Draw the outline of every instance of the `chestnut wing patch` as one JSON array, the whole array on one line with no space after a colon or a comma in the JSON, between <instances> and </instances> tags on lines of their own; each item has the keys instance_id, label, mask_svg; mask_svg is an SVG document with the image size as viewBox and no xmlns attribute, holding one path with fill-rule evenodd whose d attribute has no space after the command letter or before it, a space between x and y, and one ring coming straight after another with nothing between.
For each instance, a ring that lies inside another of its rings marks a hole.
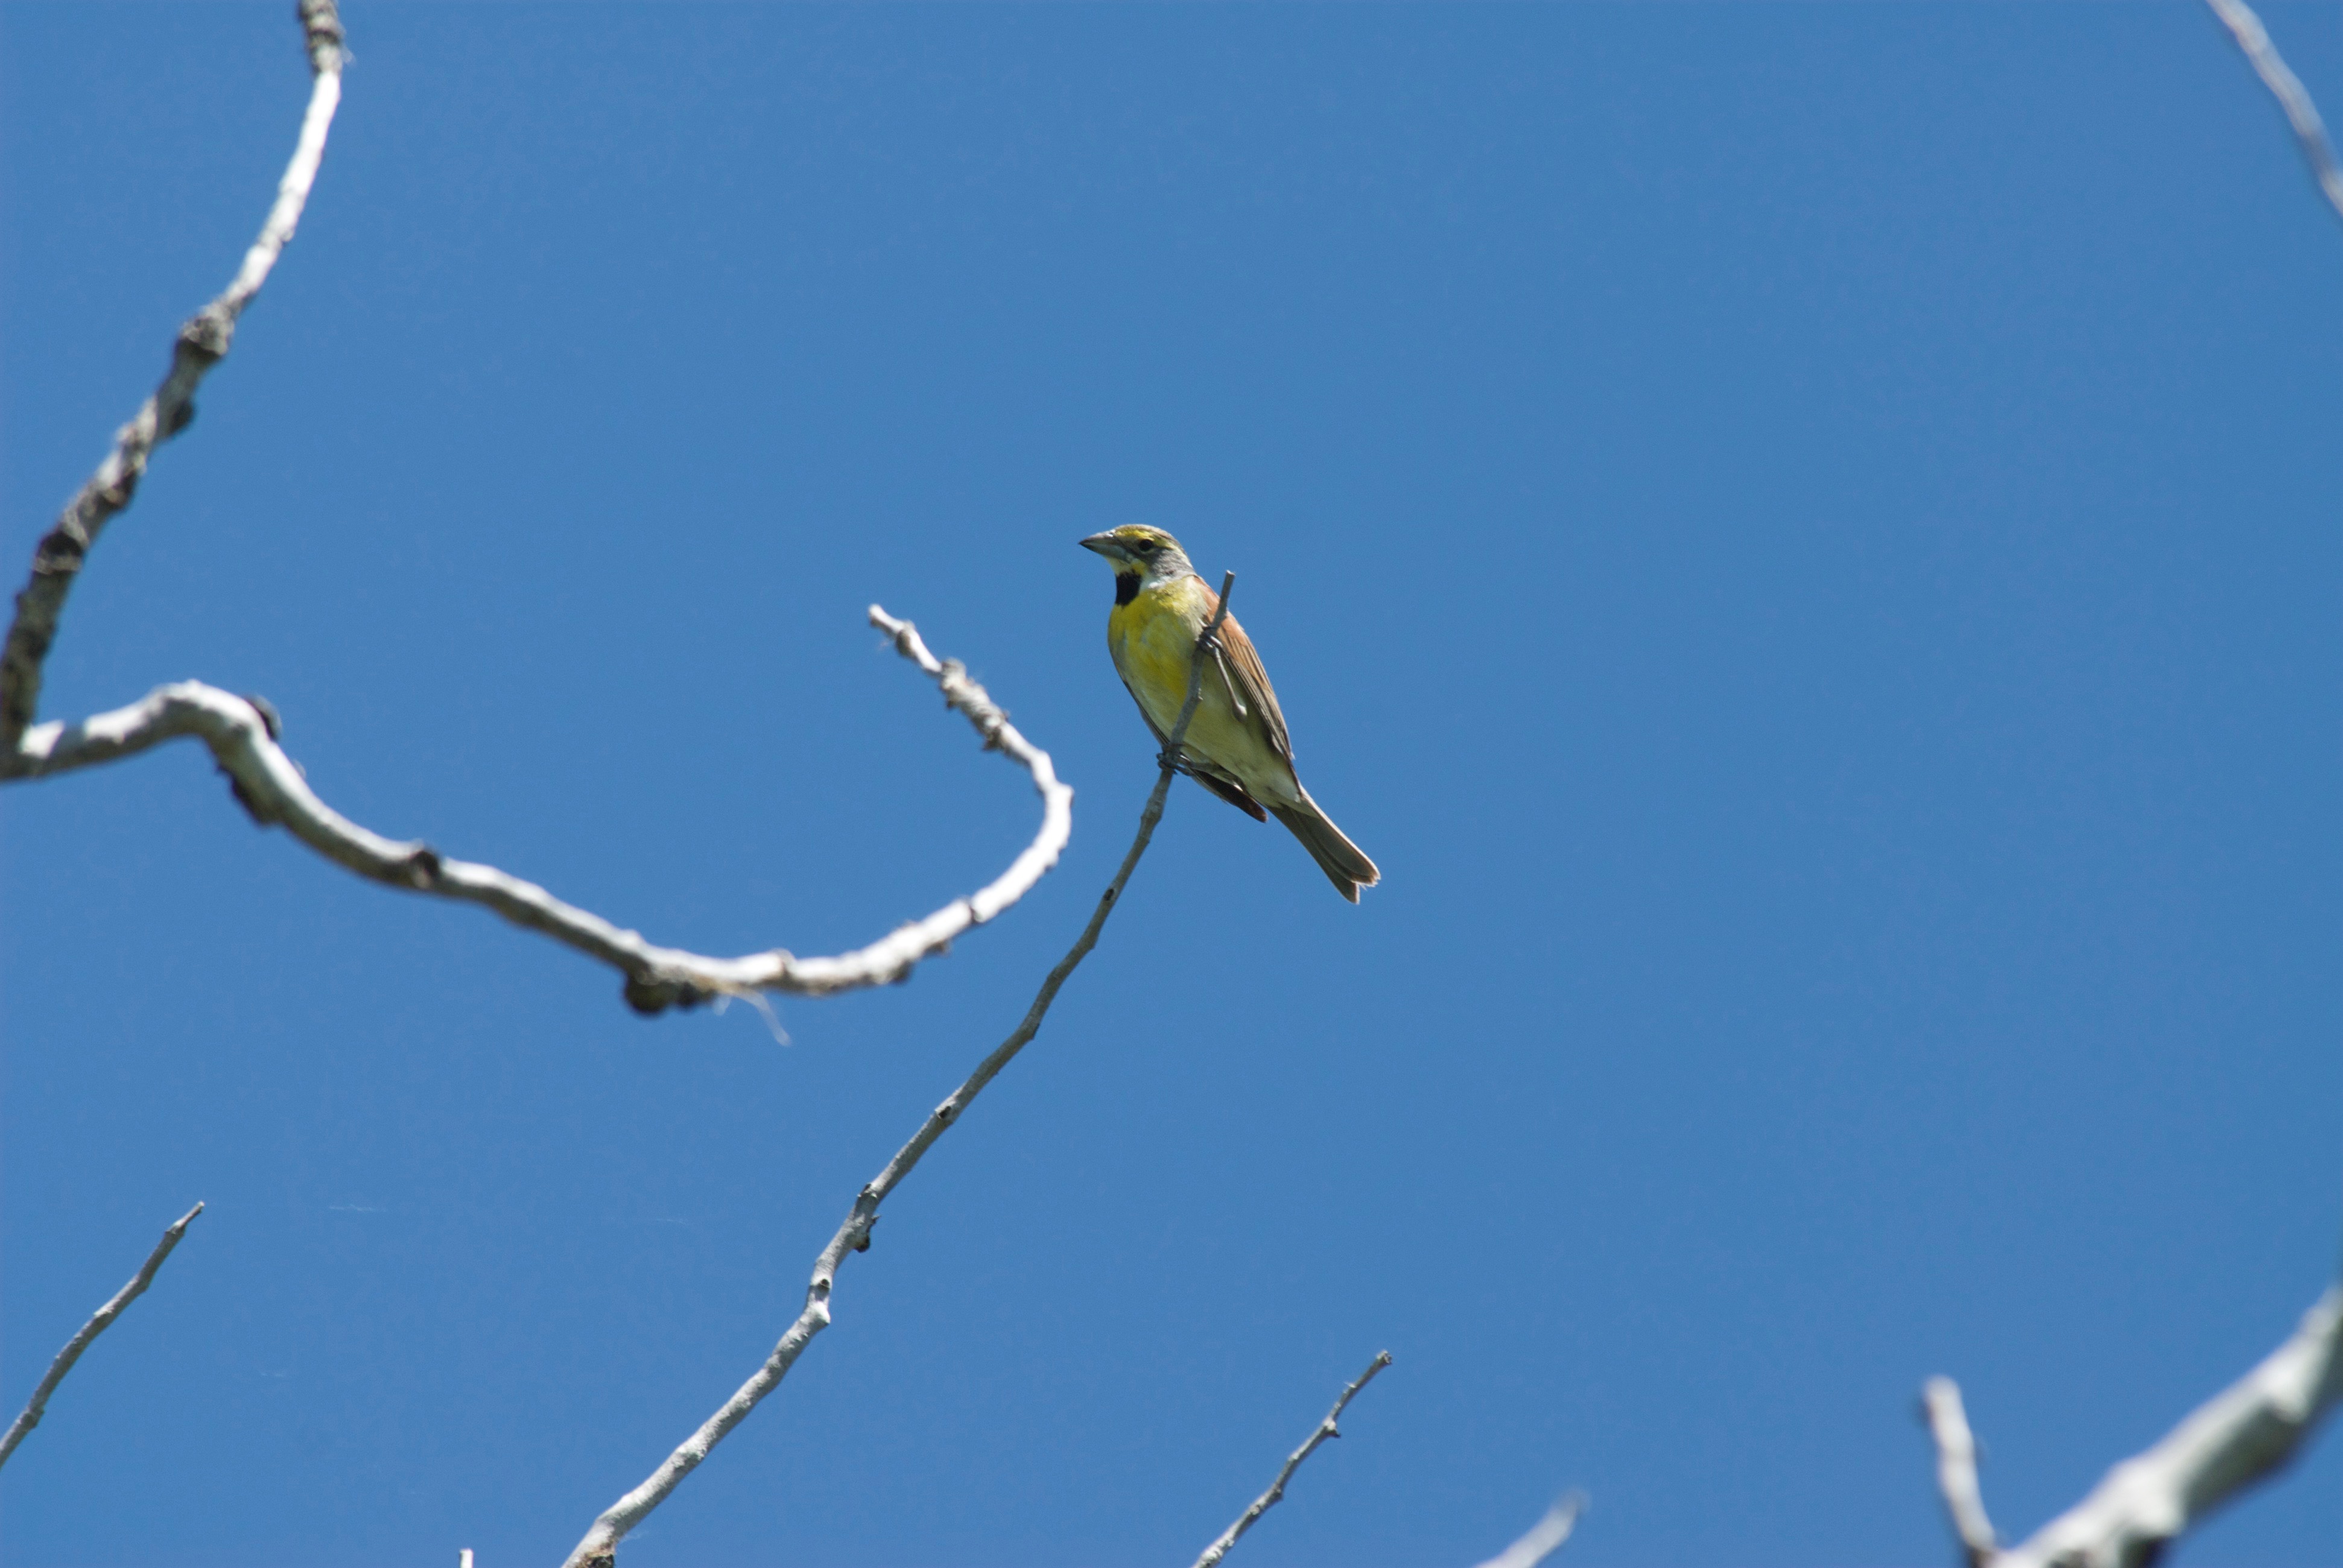
<instances>
[{"instance_id":1,"label":"chestnut wing patch","mask_svg":"<svg viewBox=\"0 0 2343 1568\"><path fill-rule=\"evenodd\" d=\"M1271 747L1280 758L1291 765L1292 754L1289 734L1267 673L1252 641L1232 613L1223 622L1219 637L1222 648L1222 668L1231 684L1231 694L1248 713L1258 716ZM1217 610L1219 602L1217 594L1207 588L1207 617Z\"/></svg>"}]
</instances>

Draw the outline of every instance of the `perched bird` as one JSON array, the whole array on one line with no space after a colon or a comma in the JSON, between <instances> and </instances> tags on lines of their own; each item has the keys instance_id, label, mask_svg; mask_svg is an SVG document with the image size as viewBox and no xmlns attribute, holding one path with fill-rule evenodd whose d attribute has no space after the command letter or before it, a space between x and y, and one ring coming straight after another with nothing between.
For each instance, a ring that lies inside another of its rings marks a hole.
<instances>
[{"instance_id":1,"label":"perched bird","mask_svg":"<svg viewBox=\"0 0 2343 1568\"><path fill-rule=\"evenodd\" d=\"M1298 839L1342 895L1355 904L1361 889L1380 882L1379 869L1325 815L1297 779L1289 734L1268 676L1250 639L1232 615L1223 620L1202 682L1199 704L1183 741L1187 762L1198 781L1258 820L1272 813ZM1115 605L1109 617L1109 646L1114 666L1161 745L1184 706L1199 635L1220 607L1219 596L1198 576L1177 539L1158 528L1129 524L1079 541L1109 560L1115 573Z\"/></svg>"}]
</instances>

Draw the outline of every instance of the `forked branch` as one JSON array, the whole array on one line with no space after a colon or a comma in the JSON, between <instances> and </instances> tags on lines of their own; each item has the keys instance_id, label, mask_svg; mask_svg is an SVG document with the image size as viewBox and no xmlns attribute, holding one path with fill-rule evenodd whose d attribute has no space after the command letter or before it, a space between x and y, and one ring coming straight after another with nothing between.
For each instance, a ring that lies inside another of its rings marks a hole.
<instances>
[{"instance_id":1,"label":"forked branch","mask_svg":"<svg viewBox=\"0 0 2343 1568\"><path fill-rule=\"evenodd\" d=\"M0 652L0 759L11 759L36 714L45 661L73 582L106 522L128 506L156 447L183 430L195 416L194 393L206 374L227 354L239 317L260 289L296 228L317 176L328 130L339 101L345 36L334 0L300 0L297 9L315 81L292 156L264 225L226 289L183 325L175 341L170 367L156 390L116 433L114 447L36 547L30 580L17 598L15 617Z\"/></svg>"},{"instance_id":2,"label":"forked branch","mask_svg":"<svg viewBox=\"0 0 2343 1568\"><path fill-rule=\"evenodd\" d=\"M1958 1419L1957 1394L1940 1402L1933 1381L1929 1402L1944 1475L1951 1452L1955 1473L1965 1469L1971 1503L1956 1502L1956 1483L1946 1483L1946 1501L1972 1563L1997 1568L2146 1568L2173 1541L2226 1501L2278 1470L2291 1458L2324 1415L2343 1401L2343 1284L2327 1291L2289 1339L2238 1382L2200 1407L2152 1448L2115 1466L2087 1498L2018 1546L1997 1552L1980 1501L1974 1501L1974 1461L1962 1462L1958 1452L1968 1437L1965 1417L1949 1446L1939 1409Z\"/></svg>"},{"instance_id":3,"label":"forked branch","mask_svg":"<svg viewBox=\"0 0 2343 1568\"><path fill-rule=\"evenodd\" d=\"M146 1291L161 1266L179 1242L191 1221L203 1211L205 1205L201 1201L169 1227L136 1273L84 1324L57 1355L25 1406L0 1440L0 1464L4 1464L24 1439L42 1420L49 1398L90 1344L116 1321L129 1303Z\"/></svg>"},{"instance_id":4,"label":"forked branch","mask_svg":"<svg viewBox=\"0 0 2343 1568\"><path fill-rule=\"evenodd\" d=\"M802 1309L759 1368L644 1481L600 1514L565 1562L564 1568L613 1568L618 1543L649 1515L783 1380L814 1336L830 1325L837 1274L850 1253L868 1251L882 1201L909 1177L930 1149L1034 1037L1064 982L1093 948L1161 819L1180 749L1200 702L1203 658L1228 613L1233 572L1224 578L1221 607L1199 637L1184 704L1169 735L1156 783L1148 798L1132 843L1075 943L1048 974L1021 1023L921 1124L873 1180L860 1189L845 1219L818 1257ZM903 623L880 622L899 628L899 648L914 636Z\"/></svg>"},{"instance_id":5,"label":"forked branch","mask_svg":"<svg viewBox=\"0 0 2343 1568\"><path fill-rule=\"evenodd\" d=\"M280 824L328 859L387 886L476 903L617 969L626 977L625 999L641 1012L763 990L817 997L905 980L919 962L1014 904L1054 865L1070 835L1071 790L1056 778L1049 754L1029 742L957 660L939 661L911 626L872 606L870 620L888 633L896 649L938 682L949 707L967 716L986 746L1027 769L1043 802L1042 821L1032 841L993 882L861 949L837 956L800 958L780 949L727 960L662 947L494 867L444 857L426 842L387 839L337 814L311 789L299 766L279 747L280 720L268 704L191 681L161 688L138 703L71 725L47 722L27 730L4 778L30 779L118 759L181 736L198 738L209 748L243 807L262 825Z\"/></svg>"}]
</instances>

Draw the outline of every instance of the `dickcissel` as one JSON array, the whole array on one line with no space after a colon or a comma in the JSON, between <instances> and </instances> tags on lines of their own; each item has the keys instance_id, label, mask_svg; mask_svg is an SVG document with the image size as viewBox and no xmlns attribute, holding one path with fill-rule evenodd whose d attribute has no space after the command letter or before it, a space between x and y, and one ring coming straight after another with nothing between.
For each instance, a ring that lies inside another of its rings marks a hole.
<instances>
[{"instance_id":1,"label":"dickcissel","mask_svg":"<svg viewBox=\"0 0 2343 1568\"><path fill-rule=\"evenodd\" d=\"M1198 781L1259 821L1272 814L1298 839L1344 898L1356 904L1361 889L1380 882L1379 869L1325 815L1297 779L1289 733L1268 676L1248 636L1232 615L1223 620L1202 681L1199 705L1184 739L1185 761ZM1115 574L1115 603L1109 618L1109 645L1113 664L1161 745L1184 706L1197 642L1221 599L1196 572L1177 539L1158 528L1129 524L1079 541L1109 560Z\"/></svg>"}]
</instances>

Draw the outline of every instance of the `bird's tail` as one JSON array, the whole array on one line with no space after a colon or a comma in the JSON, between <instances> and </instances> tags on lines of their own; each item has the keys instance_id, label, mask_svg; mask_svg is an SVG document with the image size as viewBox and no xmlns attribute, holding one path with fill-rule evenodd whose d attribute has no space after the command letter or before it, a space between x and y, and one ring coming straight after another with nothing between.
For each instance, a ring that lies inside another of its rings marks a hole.
<instances>
[{"instance_id":1,"label":"bird's tail","mask_svg":"<svg viewBox=\"0 0 2343 1568\"><path fill-rule=\"evenodd\" d=\"M1271 807L1275 816L1301 842L1340 892L1352 902L1358 903L1360 889L1378 884L1381 875L1375 864L1332 822L1305 790L1300 790L1301 805L1292 808Z\"/></svg>"}]
</instances>

